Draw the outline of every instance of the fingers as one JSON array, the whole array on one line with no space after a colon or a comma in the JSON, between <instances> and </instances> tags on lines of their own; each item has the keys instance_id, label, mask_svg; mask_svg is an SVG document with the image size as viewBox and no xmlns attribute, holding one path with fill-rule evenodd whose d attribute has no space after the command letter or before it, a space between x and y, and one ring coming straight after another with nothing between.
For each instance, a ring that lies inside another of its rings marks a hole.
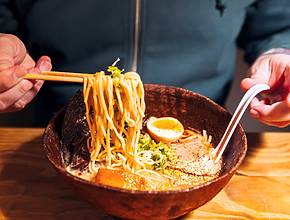
<instances>
[{"instance_id":1,"label":"fingers","mask_svg":"<svg viewBox=\"0 0 290 220\"><path fill-rule=\"evenodd\" d=\"M34 66L35 64L31 57L27 54L24 59L22 63L22 64L14 66L14 67L1 71L0 72L0 93L6 91L10 94L14 95L15 96L11 96L11 101L7 102L6 97L3 101L1 96L0 95L0 99L3 104L1 105L7 107L7 105L9 105L14 102L16 97L21 97L21 96L17 90L18 87L22 88L23 81L19 86L18 84L14 89L13 87L21 81L20 77L26 73L28 72L33 73L38 73L42 71L47 71L51 70L52 67L51 62L49 57L45 56L41 57L37 63L35 67ZM22 94L23 96L26 91L27 93L27 89L22 89L20 90L24 93ZM31 83L35 83L35 81L31 80ZM24 88L28 82L27 82L25 83L24 84ZM12 89L12 91L8 91L8 90ZM31 68L27 69L25 69L29 67Z\"/></svg>"},{"instance_id":2,"label":"fingers","mask_svg":"<svg viewBox=\"0 0 290 220\"><path fill-rule=\"evenodd\" d=\"M264 104L252 107L251 110L254 111L258 112L259 116L259 120L260 119L267 121L290 121L290 109L285 100L280 102L277 102L271 105L264 105Z\"/></svg>"},{"instance_id":3,"label":"fingers","mask_svg":"<svg viewBox=\"0 0 290 220\"><path fill-rule=\"evenodd\" d=\"M255 81L254 83L253 79L249 78L246 78L242 80L240 84L240 88L243 89L241 90L245 92L253 86L255 85Z\"/></svg>"},{"instance_id":4,"label":"fingers","mask_svg":"<svg viewBox=\"0 0 290 220\"><path fill-rule=\"evenodd\" d=\"M32 99L36 96L43 84L43 81L38 81L34 82L34 83L28 80L21 80L19 83L12 88L2 93L0 93L0 112L7 112L18 111L24 108L28 103L32 101Z\"/></svg>"},{"instance_id":5,"label":"fingers","mask_svg":"<svg viewBox=\"0 0 290 220\"><path fill-rule=\"evenodd\" d=\"M274 126L279 128L283 128L289 126L290 125L290 121L282 122L274 122L260 121L263 122L265 124L269 125L270 126Z\"/></svg>"},{"instance_id":6,"label":"fingers","mask_svg":"<svg viewBox=\"0 0 290 220\"><path fill-rule=\"evenodd\" d=\"M0 112L9 112L18 111L22 109L35 97L42 86L44 81L39 81L27 80L21 79L17 84L10 88L0 93ZM40 58L34 68L34 61L30 58L31 57L27 55L23 61L22 66L17 66L18 68L22 68L22 71L27 71L31 73L38 73L42 71L50 71L52 67L50 58L46 56ZM33 66L33 67L27 70L23 69L23 65L27 67Z\"/></svg>"},{"instance_id":7,"label":"fingers","mask_svg":"<svg viewBox=\"0 0 290 220\"><path fill-rule=\"evenodd\" d=\"M26 54L23 60L20 64L13 67L0 71L0 78L2 77L3 80L0 80L0 112L9 112L18 111L24 108L37 94L43 84L43 81L26 80L19 78L24 74L28 72L33 73L38 73L42 71L49 71L52 67L50 58L46 56L41 57L36 64L30 56Z\"/></svg>"},{"instance_id":8,"label":"fingers","mask_svg":"<svg viewBox=\"0 0 290 220\"><path fill-rule=\"evenodd\" d=\"M286 99L282 101L274 103L275 104L268 105L263 101L259 101L256 97L252 102L250 108L250 114L252 117L257 119L265 124L280 127L284 127L290 124L290 93L289 93Z\"/></svg>"},{"instance_id":9,"label":"fingers","mask_svg":"<svg viewBox=\"0 0 290 220\"><path fill-rule=\"evenodd\" d=\"M49 57L48 56L44 56L40 57L41 58L37 61L37 65L34 61L29 55L30 54L26 54L26 56L22 63L20 65L26 68L26 69L30 69L36 66L41 67L39 66L44 64L49 66L46 68L42 68L44 69L51 68L51 61Z\"/></svg>"},{"instance_id":10,"label":"fingers","mask_svg":"<svg viewBox=\"0 0 290 220\"><path fill-rule=\"evenodd\" d=\"M46 56L41 56L39 60L39 61L43 61L44 63L44 61L50 63L51 65L51 61L50 57Z\"/></svg>"},{"instance_id":11,"label":"fingers","mask_svg":"<svg viewBox=\"0 0 290 220\"><path fill-rule=\"evenodd\" d=\"M249 69L247 74L249 77L242 80L240 86L243 91L246 91L251 87L256 84L261 83L266 83L272 88L278 85L281 78L285 72L285 71L289 66L290 57L289 55L281 54L267 54L259 57L255 62Z\"/></svg>"},{"instance_id":12,"label":"fingers","mask_svg":"<svg viewBox=\"0 0 290 220\"><path fill-rule=\"evenodd\" d=\"M35 96L36 96L43 84L43 81L37 81L31 89L26 92L23 96L14 103L7 108L6 107L5 112L13 112L21 110L26 107L26 105L32 101Z\"/></svg>"},{"instance_id":13,"label":"fingers","mask_svg":"<svg viewBox=\"0 0 290 220\"><path fill-rule=\"evenodd\" d=\"M0 71L0 93L9 89L13 87L21 79L18 79L28 71L23 67L18 65L11 68Z\"/></svg>"},{"instance_id":14,"label":"fingers","mask_svg":"<svg viewBox=\"0 0 290 220\"><path fill-rule=\"evenodd\" d=\"M290 124L290 119L290 56L286 54L267 54L259 57L251 67L248 72L249 77L242 80L240 86L243 91L246 91L256 84L259 83L264 83L270 85L270 90L261 93L264 99L260 100L256 98L251 102L250 107L250 114L251 116L268 125L280 127L284 127Z\"/></svg>"},{"instance_id":15,"label":"fingers","mask_svg":"<svg viewBox=\"0 0 290 220\"><path fill-rule=\"evenodd\" d=\"M28 72L33 73L38 73L42 71L49 71L52 67L50 58L46 56L41 57L36 64L32 58L27 54L26 49L23 43L15 36L7 34L0 34L0 112L14 111L19 110L25 107L35 96L40 89L43 84L43 81L27 80L21 79L21 77Z\"/></svg>"},{"instance_id":16,"label":"fingers","mask_svg":"<svg viewBox=\"0 0 290 220\"><path fill-rule=\"evenodd\" d=\"M47 56L42 56L38 61L36 65L36 68L40 70L38 71L50 71L52 68L51 59Z\"/></svg>"},{"instance_id":17,"label":"fingers","mask_svg":"<svg viewBox=\"0 0 290 220\"><path fill-rule=\"evenodd\" d=\"M33 68L35 66L35 62L28 53L27 53L24 59L21 63L20 66L21 66L27 69Z\"/></svg>"},{"instance_id":18,"label":"fingers","mask_svg":"<svg viewBox=\"0 0 290 220\"><path fill-rule=\"evenodd\" d=\"M12 88L0 93L0 111L2 112L6 112L9 107L18 100L33 87L33 83L31 81L27 80L22 80Z\"/></svg>"},{"instance_id":19,"label":"fingers","mask_svg":"<svg viewBox=\"0 0 290 220\"><path fill-rule=\"evenodd\" d=\"M247 73L249 77L244 79L241 83L241 87L244 91L248 89L252 86L258 83L264 83L268 84L271 88L272 91L278 88L285 82L287 77L289 80L290 64L290 56L287 54L267 54L259 57L255 62L249 69Z\"/></svg>"},{"instance_id":20,"label":"fingers","mask_svg":"<svg viewBox=\"0 0 290 220\"><path fill-rule=\"evenodd\" d=\"M251 102L249 107L250 111L250 114L253 118L258 119L259 119L260 115L258 111L253 108L255 106L264 105L266 104L265 100L261 100L261 102L256 96Z\"/></svg>"},{"instance_id":21,"label":"fingers","mask_svg":"<svg viewBox=\"0 0 290 220\"><path fill-rule=\"evenodd\" d=\"M258 119L260 122L269 126L273 126L275 127L282 128L286 127L290 125L290 121L286 121L282 122L284 121L278 122L268 121L260 119Z\"/></svg>"},{"instance_id":22,"label":"fingers","mask_svg":"<svg viewBox=\"0 0 290 220\"><path fill-rule=\"evenodd\" d=\"M16 37L16 36L8 34L0 34L0 71L3 70L8 69L14 66L15 65L19 64L24 60L26 53L26 49L24 45L21 40Z\"/></svg>"},{"instance_id":23,"label":"fingers","mask_svg":"<svg viewBox=\"0 0 290 220\"><path fill-rule=\"evenodd\" d=\"M15 36L7 34L0 34L0 92L4 91L10 88L14 85L19 81L19 77L26 73L25 67L19 66L18 64L22 63L24 60L26 56L26 50L24 44Z\"/></svg>"},{"instance_id":24,"label":"fingers","mask_svg":"<svg viewBox=\"0 0 290 220\"><path fill-rule=\"evenodd\" d=\"M241 90L245 92L253 86L259 83L263 83L266 84L270 85L269 84L268 81L263 80L265 79L254 77L250 78L245 78L240 82L240 86Z\"/></svg>"},{"instance_id":25,"label":"fingers","mask_svg":"<svg viewBox=\"0 0 290 220\"><path fill-rule=\"evenodd\" d=\"M265 72L265 73L260 73L260 74L258 73L262 71L260 69L259 72L255 72L255 74L249 74L252 76L249 78L245 78L241 81L240 86L241 90L245 92L253 86L259 83L270 84L268 82L270 76L266 75L265 75L266 71L269 71L265 69L267 68L263 68ZM250 71L252 71L251 69Z\"/></svg>"}]
</instances>

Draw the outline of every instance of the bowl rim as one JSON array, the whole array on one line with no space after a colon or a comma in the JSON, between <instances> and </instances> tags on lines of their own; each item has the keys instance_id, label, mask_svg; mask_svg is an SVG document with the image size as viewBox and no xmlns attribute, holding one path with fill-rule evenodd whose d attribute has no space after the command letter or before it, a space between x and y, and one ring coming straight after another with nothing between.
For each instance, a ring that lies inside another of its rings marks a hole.
<instances>
[{"instance_id":1,"label":"bowl rim","mask_svg":"<svg viewBox=\"0 0 290 220\"><path fill-rule=\"evenodd\" d=\"M238 127L242 134L241 139L243 150L240 157L238 159L237 163L227 172L215 178L204 183L193 186L183 189L159 190L132 190L123 188L115 187L103 184L97 183L83 179L68 172L66 169L56 165L50 156L49 156L45 142L46 137L49 130L55 123L56 119L58 118L61 113L65 111L65 108L62 108L52 117L44 131L42 140L43 140L42 144L46 152L46 156L50 162L56 169L67 177L75 180L76 181L89 186L101 188L107 190L111 190L117 192L128 193L132 194L145 195L160 195L173 194L186 193L192 191L194 191L207 186L223 180L229 177L231 178L243 161L246 155L247 149L247 140L245 132L240 123L239 122ZM155 87L161 88L160 87L172 89L180 91L184 93L190 94L193 96L197 96L204 99L208 102L216 109L220 110L224 113L231 115L226 109L219 105L209 98L205 96L187 89L173 86L169 85L155 84L144 84L144 87L150 86Z\"/></svg>"}]
</instances>

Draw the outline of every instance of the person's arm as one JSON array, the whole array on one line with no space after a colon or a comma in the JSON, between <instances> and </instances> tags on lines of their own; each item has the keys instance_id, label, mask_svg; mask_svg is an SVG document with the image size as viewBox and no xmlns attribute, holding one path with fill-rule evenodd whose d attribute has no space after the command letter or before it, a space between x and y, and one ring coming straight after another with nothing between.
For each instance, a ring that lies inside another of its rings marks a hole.
<instances>
[{"instance_id":1,"label":"person's arm","mask_svg":"<svg viewBox=\"0 0 290 220\"><path fill-rule=\"evenodd\" d=\"M249 7L245 23L237 41L238 45L245 51L245 58L248 63L253 65L248 69L248 77L241 81L241 88L245 91L257 83L265 83L271 86L271 96L259 100L256 97L252 102L250 108L250 113L253 117L266 124L279 127L284 127L290 124L290 55L288 49L290 46L290 1L286 0L265 0L261 1L257 1Z\"/></svg>"},{"instance_id":2,"label":"person's arm","mask_svg":"<svg viewBox=\"0 0 290 220\"><path fill-rule=\"evenodd\" d=\"M45 56L41 57L36 64L27 52L25 47L23 43L16 36L8 34L0 34L0 112L8 112L17 111L23 109L35 96L41 87L44 81L38 81L22 79L21 76L28 72L35 73L42 71L47 71L51 70L51 62L49 57Z\"/></svg>"}]
</instances>

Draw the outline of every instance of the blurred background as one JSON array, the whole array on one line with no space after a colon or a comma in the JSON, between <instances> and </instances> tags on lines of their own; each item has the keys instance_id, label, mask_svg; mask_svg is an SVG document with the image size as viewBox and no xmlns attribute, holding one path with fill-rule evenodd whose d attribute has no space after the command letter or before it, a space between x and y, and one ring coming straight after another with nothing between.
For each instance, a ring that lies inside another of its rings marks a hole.
<instances>
[{"instance_id":1,"label":"blurred background","mask_svg":"<svg viewBox=\"0 0 290 220\"><path fill-rule=\"evenodd\" d=\"M239 84L241 80L245 75L248 67L246 63L243 60L243 55L242 51L237 51L235 78L233 82L232 87L225 106L229 111L229 112L233 113L235 109L243 95L240 89ZM34 121L34 117L36 117L39 113L35 107L33 102L20 112L14 113L4 113L0 114L0 126L7 126L11 127L16 126L21 126L26 127L32 121ZM264 125L253 119L249 115L247 111L242 119L241 123L244 129L248 132L272 131L290 131L290 126L282 129L268 126Z\"/></svg>"}]
</instances>

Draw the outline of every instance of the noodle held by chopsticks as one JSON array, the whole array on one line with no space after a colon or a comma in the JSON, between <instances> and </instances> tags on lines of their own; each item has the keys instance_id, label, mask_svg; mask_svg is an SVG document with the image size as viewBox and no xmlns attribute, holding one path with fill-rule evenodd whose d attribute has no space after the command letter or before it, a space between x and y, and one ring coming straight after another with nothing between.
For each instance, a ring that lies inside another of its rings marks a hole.
<instances>
[{"instance_id":1,"label":"noodle held by chopsticks","mask_svg":"<svg viewBox=\"0 0 290 220\"><path fill-rule=\"evenodd\" d=\"M118 167L127 170L133 171L137 168L141 168L145 166L137 159L137 150L139 137L145 110L144 93L143 85L138 74L133 72L121 74L117 68L115 69L113 64L109 70L113 75L107 75L103 72L99 72L93 75L84 78L83 95L86 108L86 117L91 134L88 146L91 155L89 167L90 172L95 173L98 171L98 166L101 165L111 168Z\"/></svg>"}]
</instances>

